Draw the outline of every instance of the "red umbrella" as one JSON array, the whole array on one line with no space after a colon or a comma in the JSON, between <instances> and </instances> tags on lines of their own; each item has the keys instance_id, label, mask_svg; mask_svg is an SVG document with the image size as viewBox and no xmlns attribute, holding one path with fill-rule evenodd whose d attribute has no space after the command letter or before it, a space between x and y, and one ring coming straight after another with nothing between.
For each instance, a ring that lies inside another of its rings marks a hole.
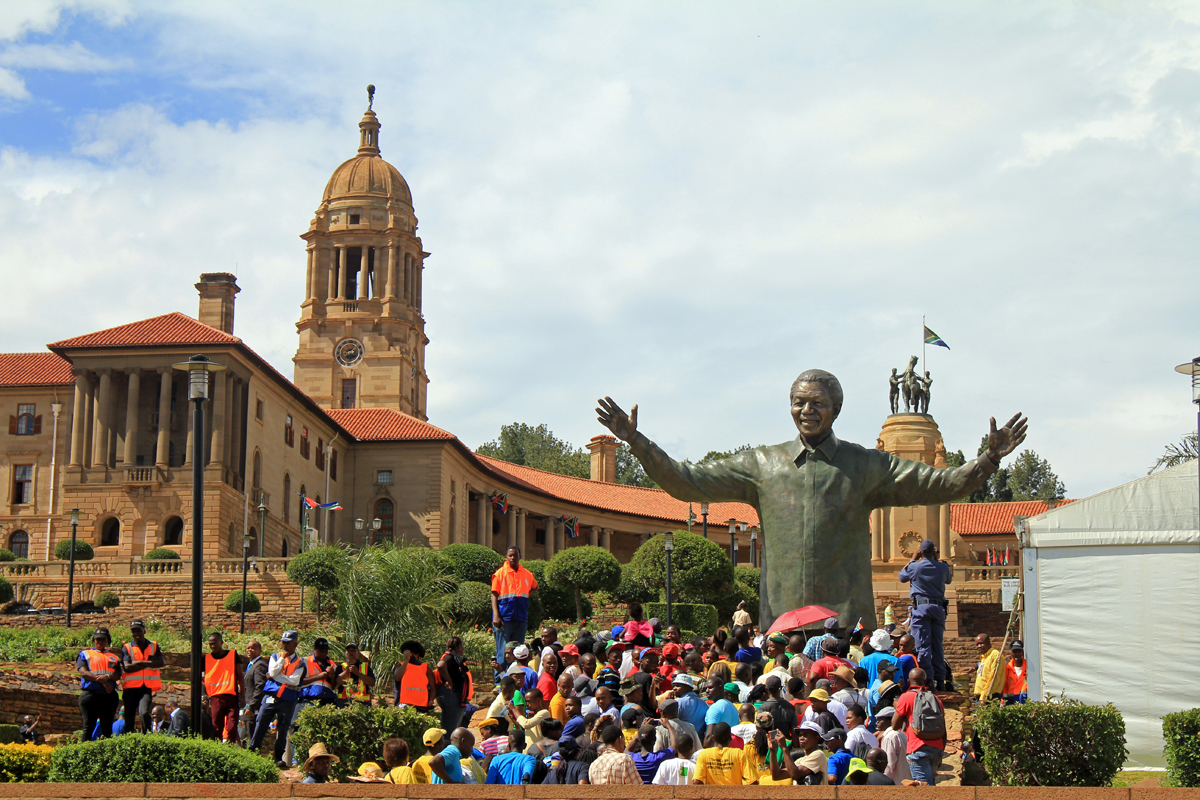
<instances>
[{"instance_id":1,"label":"red umbrella","mask_svg":"<svg viewBox=\"0 0 1200 800\"><path fill-rule=\"evenodd\" d=\"M816 624L829 618L838 616L838 612L829 609L818 605L809 605L783 614L778 617L767 632L768 635L775 632L792 631Z\"/></svg>"}]
</instances>

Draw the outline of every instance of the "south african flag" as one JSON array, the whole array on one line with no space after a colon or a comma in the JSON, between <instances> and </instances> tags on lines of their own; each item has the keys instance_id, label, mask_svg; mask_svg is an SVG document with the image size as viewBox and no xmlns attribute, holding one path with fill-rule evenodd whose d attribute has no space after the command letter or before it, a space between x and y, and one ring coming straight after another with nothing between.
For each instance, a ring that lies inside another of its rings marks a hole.
<instances>
[{"instance_id":1,"label":"south african flag","mask_svg":"<svg viewBox=\"0 0 1200 800\"><path fill-rule=\"evenodd\" d=\"M948 345L934 332L926 326L924 326L924 343L930 345L935 345L950 349Z\"/></svg>"}]
</instances>

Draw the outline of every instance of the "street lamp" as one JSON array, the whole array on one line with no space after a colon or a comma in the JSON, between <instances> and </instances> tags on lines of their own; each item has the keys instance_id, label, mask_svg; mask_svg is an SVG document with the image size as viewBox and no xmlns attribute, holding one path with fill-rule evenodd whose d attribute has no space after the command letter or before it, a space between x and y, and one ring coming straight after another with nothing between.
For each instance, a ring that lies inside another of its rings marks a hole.
<instances>
[{"instance_id":1,"label":"street lamp","mask_svg":"<svg viewBox=\"0 0 1200 800\"><path fill-rule=\"evenodd\" d=\"M201 716L201 705L203 686L202 620L203 578L203 491L205 458L204 403L208 398L209 384L208 373L224 370L225 366L211 362L205 355L193 355L187 362L173 364L174 368L189 373L189 398L193 403L193 521L191 652L191 713L192 733L197 736L202 735Z\"/></svg>"},{"instance_id":2,"label":"street lamp","mask_svg":"<svg viewBox=\"0 0 1200 800\"><path fill-rule=\"evenodd\" d=\"M758 566L758 525L750 528L750 534L752 553L751 563L752 567L757 568Z\"/></svg>"},{"instance_id":3,"label":"street lamp","mask_svg":"<svg viewBox=\"0 0 1200 800\"><path fill-rule=\"evenodd\" d=\"M243 541L243 582L241 599L240 604L240 633L245 633L245 611L247 587L249 558L249 551L251 539L248 530L244 532Z\"/></svg>"},{"instance_id":4,"label":"street lamp","mask_svg":"<svg viewBox=\"0 0 1200 800\"><path fill-rule=\"evenodd\" d=\"M707 538L707 533L708 523L707 519L709 511L709 503L701 503L702 526L702 530L704 538Z\"/></svg>"},{"instance_id":5,"label":"street lamp","mask_svg":"<svg viewBox=\"0 0 1200 800\"><path fill-rule=\"evenodd\" d=\"M736 567L737 563L737 546L736 535L738 523L736 519L731 518L728 522L728 528L730 539L730 555L732 564Z\"/></svg>"},{"instance_id":6,"label":"street lamp","mask_svg":"<svg viewBox=\"0 0 1200 800\"><path fill-rule=\"evenodd\" d=\"M72 528L71 543L71 547L69 561L69 582L67 604L67 612L66 625L69 629L72 625L73 588L75 563L75 553L79 513L79 509L72 509L71 514L71 524Z\"/></svg>"},{"instance_id":7,"label":"street lamp","mask_svg":"<svg viewBox=\"0 0 1200 800\"><path fill-rule=\"evenodd\" d=\"M267 492L260 490L259 504L256 510L260 513L259 542L258 554L261 558L264 554L265 532L268 508L266 504L267 500Z\"/></svg>"},{"instance_id":8,"label":"street lamp","mask_svg":"<svg viewBox=\"0 0 1200 800\"><path fill-rule=\"evenodd\" d=\"M1174 369L1178 372L1191 375L1192 381L1192 387L1193 403L1197 405L1197 447L1200 448L1200 356L1187 363L1178 366Z\"/></svg>"},{"instance_id":9,"label":"street lamp","mask_svg":"<svg viewBox=\"0 0 1200 800\"><path fill-rule=\"evenodd\" d=\"M669 531L665 533L665 540L664 545L666 561L665 598L666 604L666 626L669 627L672 623L672 554L674 549L673 532Z\"/></svg>"},{"instance_id":10,"label":"street lamp","mask_svg":"<svg viewBox=\"0 0 1200 800\"><path fill-rule=\"evenodd\" d=\"M382 528L382 520L379 518L374 518L369 523L360 518L355 520L355 529L361 531L369 528L377 537L377 532ZM364 538L364 545L373 543Z\"/></svg>"}]
</instances>

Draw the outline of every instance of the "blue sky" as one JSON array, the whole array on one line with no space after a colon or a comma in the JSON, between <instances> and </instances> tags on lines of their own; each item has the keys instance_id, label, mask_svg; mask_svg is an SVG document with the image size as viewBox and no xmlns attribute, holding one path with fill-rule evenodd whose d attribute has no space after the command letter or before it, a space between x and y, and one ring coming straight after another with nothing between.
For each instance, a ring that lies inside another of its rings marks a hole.
<instances>
[{"instance_id":1,"label":"blue sky","mask_svg":"<svg viewBox=\"0 0 1200 800\"><path fill-rule=\"evenodd\" d=\"M601 393L640 407L643 430L679 457L793 436L785 392L795 374L814 365L838 373L847 389L839 436L870 445L886 415L886 374L919 350L920 315L954 348L930 353L934 413L951 449L973 450L990 416L1031 415L1030 445L1052 462L1073 497L1136 478L1196 420L1185 379L1171 368L1200 354L1196 309L1200 135L1200 15L1189 4L1145 3L1134 8L1055 3L996 7L934 3L357 3L352 11L314 3L81 3L0 5L0 270L10 299L0 323L4 351L33 350L59 338L175 310L195 314L194 280L201 271L239 271L237 333L289 376L304 273L303 233L332 169L354 153L367 82L376 84L383 153L409 180L425 246L430 419L476 447L509 421L546 422L559 436L581 443L600 430L590 410Z\"/></svg>"}]
</instances>

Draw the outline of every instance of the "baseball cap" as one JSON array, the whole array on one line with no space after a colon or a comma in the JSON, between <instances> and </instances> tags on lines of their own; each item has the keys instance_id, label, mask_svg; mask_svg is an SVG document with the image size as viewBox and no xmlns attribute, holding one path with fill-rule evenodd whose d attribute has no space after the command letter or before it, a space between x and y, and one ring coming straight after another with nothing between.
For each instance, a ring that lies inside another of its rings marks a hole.
<instances>
[{"instance_id":1,"label":"baseball cap","mask_svg":"<svg viewBox=\"0 0 1200 800\"><path fill-rule=\"evenodd\" d=\"M632 721L645 713L638 704L631 704L624 708L621 713L622 722Z\"/></svg>"},{"instance_id":2,"label":"baseball cap","mask_svg":"<svg viewBox=\"0 0 1200 800\"><path fill-rule=\"evenodd\" d=\"M286 630L281 637L281 642L298 642L298 632L295 630Z\"/></svg>"},{"instance_id":3,"label":"baseball cap","mask_svg":"<svg viewBox=\"0 0 1200 800\"><path fill-rule=\"evenodd\" d=\"M829 702L830 698L828 691L822 688L818 688L809 693L808 699Z\"/></svg>"},{"instance_id":4,"label":"baseball cap","mask_svg":"<svg viewBox=\"0 0 1200 800\"><path fill-rule=\"evenodd\" d=\"M359 650L358 646L354 641L345 645L345 650Z\"/></svg>"},{"instance_id":5,"label":"baseball cap","mask_svg":"<svg viewBox=\"0 0 1200 800\"><path fill-rule=\"evenodd\" d=\"M579 648L574 644L569 644L562 648L561 653L565 655L572 655L576 656L580 655Z\"/></svg>"},{"instance_id":6,"label":"baseball cap","mask_svg":"<svg viewBox=\"0 0 1200 800\"><path fill-rule=\"evenodd\" d=\"M615 639L614 640L609 641L605 647L606 652L610 652L615 649L624 650L625 648L625 644Z\"/></svg>"},{"instance_id":7,"label":"baseball cap","mask_svg":"<svg viewBox=\"0 0 1200 800\"><path fill-rule=\"evenodd\" d=\"M740 692L740 688L737 683L733 682L728 682L724 684L724 690L728 692Z\"/></svg>"},{"instance_id":8,"label":"baseball cap","mask_svg":"<svg viewBox=\"0 0 1200 800\"><path fill-rule=\"evenodd\" d=\"M867 766L865 761L860 758L852 758L849 763L848 771L848 775L859 773L871 774L874 770Z\"/></svg>"},{"instance_id":9,"label":"baseball cap","mask_svg":"<svg viewBox=\"0 0 1200 800\"><path fill-rule=\"evenodd\" d=\"M891 706L887 706L877 711L875 714L876 719L893 717L895 714L895 708Z\"/></svg>"},{"instance_id":10,"label":"baseball cap","mask_svg":"<svg viewBox=\"0 0 1200 800\"><path fill-rule=\"evenodd\" d=\"M919 546L919 553L924 556L933 553L937 548L936 543L930 539L924 539Z\"/></svg>"},{"instance_id":11,"label":"baseball cap","mask_svg":"<svg viewBox=\"0 0 1200 800\"><path fill-rule=\"evenodd\" d=\"M500 725L499 720L493 717L488 718L483 720L479 723L479 728L488 727L496 727Z\"/></svg>"},{"instance_id":12,"label":"baseball cap","mask_svg":"<svg viewBox=\"0 0 1200 800\"><path fill-rule=\"evenodd\" d=\"M664 656L672 657L676 657L680 655L681 651L680 645L672 642L664 645L662 652Z\"/></svg>"},{"instance_id":13,"label":"baseball cap","mask_svg":"<svg viewBox=\"0 0 1200 800\"><path fill-rule=\"evenodd\" d=\"M823 740L827 742L831 741L835 739L840 739L844 740L846 737L846 731L840 727L832 728L822 736Z\"/></svg>"},{"instance_id":14,"label":"baseball cap","mask_svg":"<svg viewBox=\"0 0 1200 800\"><path fill-rule=\"evenodd\" d=\"M836 630L839 626L839 617L835 616L829 618L824 621L824 629L827 631Z\"/></svg>"},{"instance_id":15,"label":"baseball cap","mask_svg":"<svg viewBox=\"0 0 1200 800\"><path fill-rule=\"evenodd\" d=\"M774 632L768 637L768 641L779 644L787 644L788 640L787 636L780 632Z\"/></svg>"},{"instance_id":16,"label":"baseball cap","mask_svg":"<svg viewBox=\"0 0 1200 800\"><path fill-rule=\"evenodd\" d=\"M611 635L614 640L623 634L625 629L623 625L614 625L611 631Z\"/></svg>"},{"instance_id":17,"label":"baseball cap","mask_svg":"<svg viewBox=\"0 0 1200 800\"><path fill-rule=\"evenodd\" d=\"M513 654L516 659L530 658L530 650L526 645L522 644L514 648Z\"/></svg>"},{"instance_id":18,"label":"baseball cap","mask_svg":"<svg viewBox=\"0 0 1200 800\"><path fill-rule=\"evenodd\" d=\"M877 662L876 668L878 673L885 673L894 674L897 668L895 663L885 659L882 659Z\"/></svg>"},{"instance_id":19,"label":"baseball cap","mask_svg":"<svg viewBox=\"0 0 1200 800\"><path fill-rule=\"evenodd\" d=\"M101 627L96 629L92 637L93 640L100 639L104 639L111 642L111 637L108 629L104 627Z\"/></svg>"},{"instance_id":20,"label":"baseball cap","mask_svg":"<svg viewBox=\"0 0 1200 800\"><path fill-rule=\"evenodd\" d=\"M686 686L690 688L694 688L694 684L693 680L689 675L682 673L677 673L672 680L673 684Z\"/></svg>"},{"instance_id":21,"label":"baseball cap","mask_svg":"<svg viewBox=\"0 0 1200 800\"><path fill-rule=\"evenodd\" d=\"M130 621L129 626L131 630L138 628L145 629L145 623L140 619L135 619Z\"/></svg>"},{"instance_id":22,"label":"baseball cap","mask_svg":"<svg viewBox=\"0 0 1200 800\"><path fill-rule=\"evenodd\" d=\"M446 732L445 730L438 728L430 728L424 732L422 740L425 746L429 746L437 743L445 736Z\"/></svg>"},{"instance_id":23,"label":"baseball cap","mask_svg":"<svg viewBox=\"0 0 1200 800\"><path fill-rule=\"evenodd\" d=\"M1023 651L1023 642L1018 639L1014 639L1010 644L1010 650L1019 650Z\"/></svg>"},{"instance_id":24,"label":"baseball cap","mask_svg":"<svg viewBox=\"0 0 1200 800\"><path fill-rule=\"evenodd\" d=\"M313 650L329 650L329 644L328 640L322 637L316 638L313 643Z\"/></svg>"}]
</instances>

